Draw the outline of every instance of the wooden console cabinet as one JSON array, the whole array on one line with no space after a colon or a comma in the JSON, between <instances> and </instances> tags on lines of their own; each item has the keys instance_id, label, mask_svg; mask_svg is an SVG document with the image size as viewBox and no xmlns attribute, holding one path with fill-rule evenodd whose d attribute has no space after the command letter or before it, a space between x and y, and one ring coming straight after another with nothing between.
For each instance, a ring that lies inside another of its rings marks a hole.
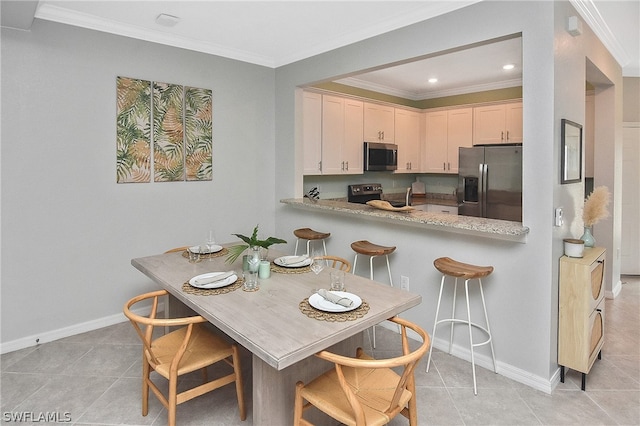
<instances>
[{"instance_id":1,"label":"wooden console cabinet","mask_svg":"<svg viewBox=\"0 0 640 426\"><path fill-rule=\"evenodd\" d=\"M605 249L597 247L585 248L584 257L578 258L562 256L560 260L558 346L558 363L561 367L561 382L564 382L565 367L578 371L582 373L582 388L584 392L586 378L596 359L600 359L604 338L604 322L605 314L604 289Z\"/></svg>"}]
</instances>

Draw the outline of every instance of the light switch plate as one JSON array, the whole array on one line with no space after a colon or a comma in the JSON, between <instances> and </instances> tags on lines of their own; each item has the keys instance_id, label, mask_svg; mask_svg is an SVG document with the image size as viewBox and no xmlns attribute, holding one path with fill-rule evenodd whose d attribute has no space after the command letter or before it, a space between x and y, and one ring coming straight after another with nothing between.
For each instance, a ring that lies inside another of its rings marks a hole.
<instances>
[{"instance_id":1,"label":"light switch plate","mask_svg":"<svg viewBox=\"0 0 640 426\"><path fill-rule=\"evenodd\" d=\"M555 226L557 227L561 227L563 224L563 209L561 208L556 208L555 211Z\"/></svg>"}]
</instances>

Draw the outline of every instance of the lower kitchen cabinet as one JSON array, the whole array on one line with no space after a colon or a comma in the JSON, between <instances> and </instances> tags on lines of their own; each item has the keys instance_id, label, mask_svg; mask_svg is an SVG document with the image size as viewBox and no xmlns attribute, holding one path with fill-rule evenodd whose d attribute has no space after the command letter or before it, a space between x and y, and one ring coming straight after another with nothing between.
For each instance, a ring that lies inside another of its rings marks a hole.
<instances>
[{"instance_id":1,"label":"lower kitchen cabinet","mask_svg":"<svg viewBox=\"0 0 640 426\"><path fill-rule=\"evenodd\" d=\"M559 293L558 354L558 363L561 367L561 382L564 382L565 367L582 373L582 390L585 390L586 376L590 371L596 359L601 358L601 352L604 341L604 326L605 314L604 289L605 248L594 247L585 249L583 258L575 258L562 256L560 260Z\"/></svg>"}]
</instances>

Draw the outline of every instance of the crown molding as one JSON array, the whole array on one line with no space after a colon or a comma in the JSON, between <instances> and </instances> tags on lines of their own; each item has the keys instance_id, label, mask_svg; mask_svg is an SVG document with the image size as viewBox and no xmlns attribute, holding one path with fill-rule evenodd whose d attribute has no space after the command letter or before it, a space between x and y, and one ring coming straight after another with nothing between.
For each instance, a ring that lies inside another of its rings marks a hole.
<instances>
[{"instance_id":1,"label":"crown molding","mask_svg":"<svg viewBox=\"0 0 640 426\"><path fill-rule=\"evenodd\" d=\"M427 99L432 99L450 96L460 95L520 86L522 85L522 79L513 79L492 83L488 83L466 86L452 89L434 90L422 91L418 92L402 90L361 80L356 77L350 77L338 80L335 82L350 86L398 97L415 101L419 101Z\"/></svg>"},{"instance_id":2,"label":"crown molding","mask_svg":"<svg viewBox=\"0 0 640 426\"><path fill-rule=\"evenodd\" d=\"M593 31L609 51L617 62L623 68L629 64L631 60L629 55L618 41L613 33L602 17L596 6L592 0L570 0L570 2Z\"/></svg>"},{"instance_id":3,"label":"crown molding","mask_svg":"<svg viewBox=\"0 0 640 426\"><path fill-rule=\"evenodd\" d=\"M274 68L275 64L272 58L264 56L252 54L248 52L235 49L230 49L214 43L210 43L166 33L161 31L156 31L128 24L124 24L104 19L88 14L74 11L46 3L42 3L35 14L36 18L74 26L113 34L161 44L210 54L263 66Z\"/></svg>"}]
</instances>

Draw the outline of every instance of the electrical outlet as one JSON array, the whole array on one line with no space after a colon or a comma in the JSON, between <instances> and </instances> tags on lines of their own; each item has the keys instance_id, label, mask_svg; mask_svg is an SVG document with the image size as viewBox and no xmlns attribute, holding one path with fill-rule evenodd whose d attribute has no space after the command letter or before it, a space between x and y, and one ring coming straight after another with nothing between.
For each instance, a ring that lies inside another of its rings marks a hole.
<instances>
[{"instance_id":1,"label":"electrical outlet","mask_svg":"<svg viewBox=\"0 0 640 426\"><path fill-rule=\"evenodd\" d=\"M409 291L409 278L405 276L401 276L401 289L405 291Z\"/></svg>"}]
</instances>

